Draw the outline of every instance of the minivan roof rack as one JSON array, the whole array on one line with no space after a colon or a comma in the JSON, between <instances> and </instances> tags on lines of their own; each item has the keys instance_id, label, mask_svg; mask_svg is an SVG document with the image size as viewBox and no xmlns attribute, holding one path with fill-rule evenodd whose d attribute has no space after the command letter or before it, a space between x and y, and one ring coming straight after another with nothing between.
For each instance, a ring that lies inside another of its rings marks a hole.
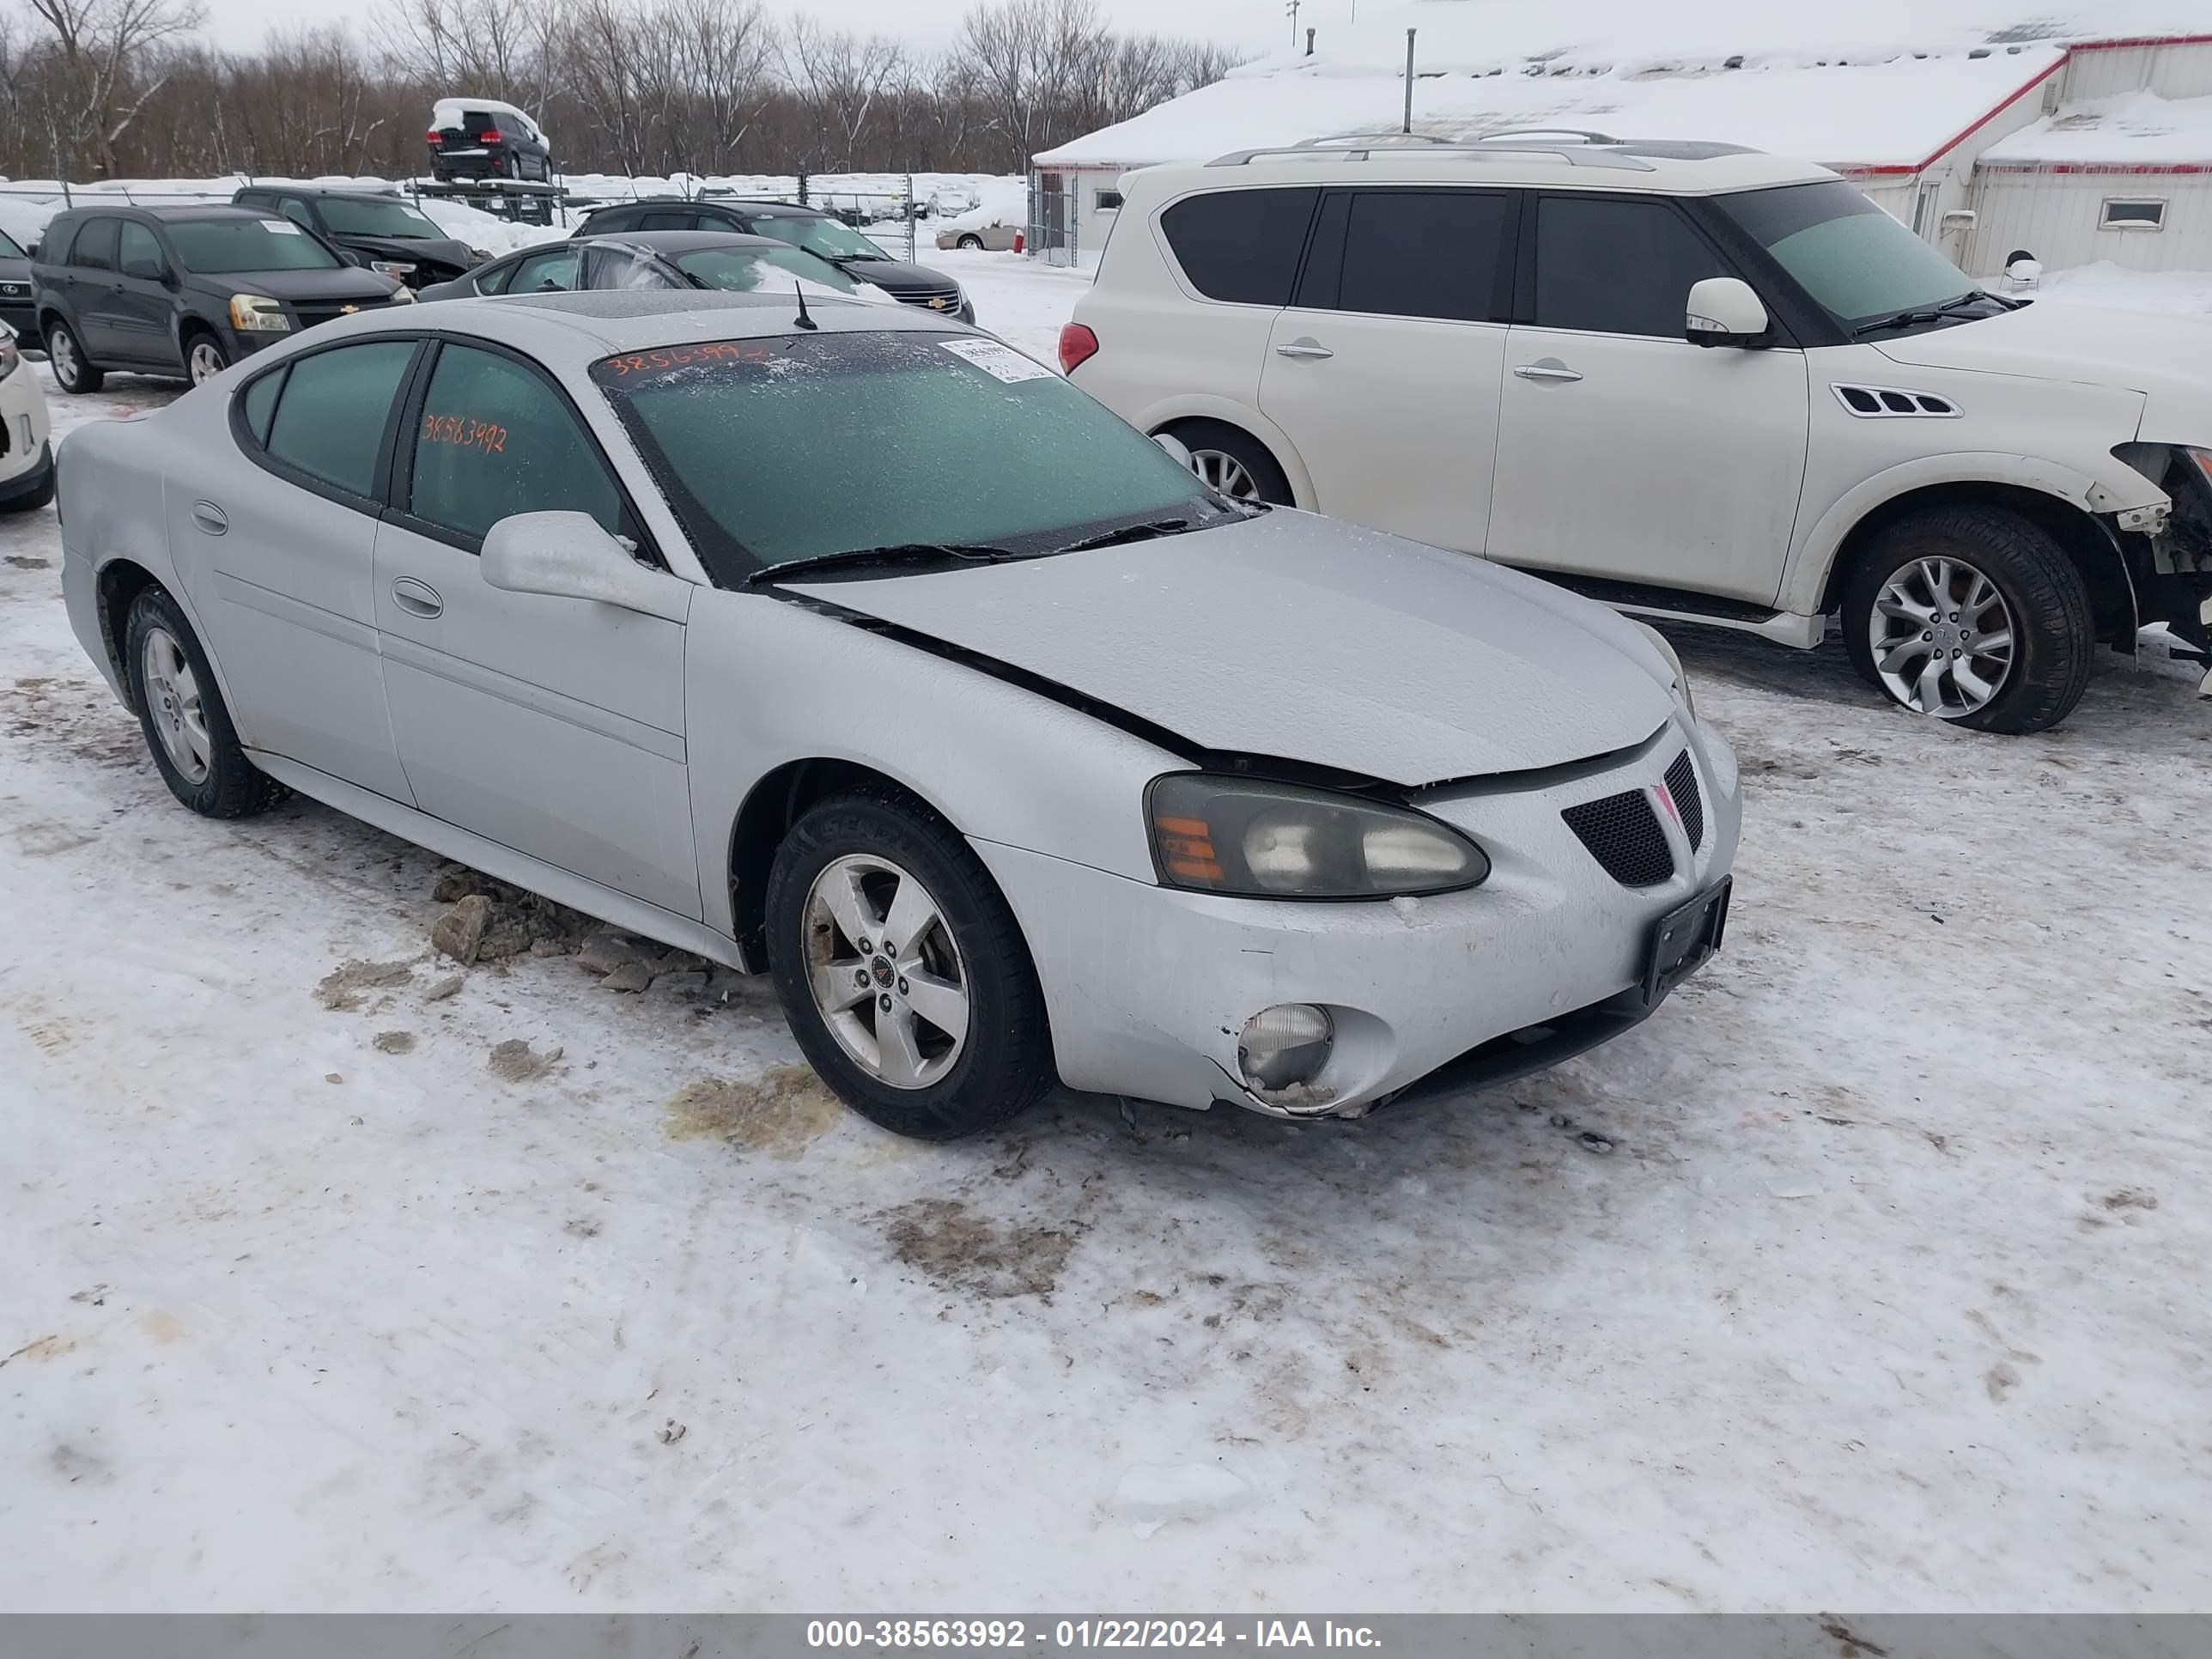
<instances>
[{"instance_id":1,"label":"minivan roof rack","mask_svg":"<svg viewBox=\"0 0 2212 1659\"><path fill-rule=\"evenodd\" d=\"M1554 143L1450 138L1427 134L1388 133L1354 134L1308 139L1291 145L1261 147L1227 153L1206 164L1210 167L1242 167L1262 157L1294 155L1313 157L1324 155L1354 161L1367 161L1375 152L1405 152L1420 145L1419 154L1492 158L1516 155L1553 155L1572 166L1653 172L1650 163L1635 156L1626 141L1609 140L1601 144L1568 138Z\"/></svg>"}]
</instances>

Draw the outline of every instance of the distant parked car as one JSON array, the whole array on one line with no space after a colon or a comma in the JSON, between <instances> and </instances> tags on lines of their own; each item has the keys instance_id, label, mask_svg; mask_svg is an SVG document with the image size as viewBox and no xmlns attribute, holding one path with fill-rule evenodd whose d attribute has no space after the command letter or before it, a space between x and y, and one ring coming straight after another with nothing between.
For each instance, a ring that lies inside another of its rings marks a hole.
<instances>
[{"instance_id":1,"label":"distant parked car","mask_svg":"<svg viewBox=\"0 0 2212 1659\"><path fill-rule=\"evenodd\" d=\"M234 195L234 204L280 213L299 222L366 266L416 289L458 276L493 257L489 251L476 248L451 235L413 204L390 192L338 190L287 185L243 187Z\"/></svg>"},{"instance_id":2,"label":"distant parked car","mask_svg":"<svg viewBox=\"0 0 2212 1659\"><path fill-rule=\"evenodd\" d=\"M33 289L29 252L4 231L0 229L0 325L13 329L19 337L36 342L37 337L35 313L32 302Z\"/></svg>"},{"instance_id":3,"label":"distant parked car","mask_svg":"<svg viewBox=\"0 0 2212 1659\"><path fill-rule=\"evenodd\" d=\"M482 98L440 99L434 105L426 140L430 147L433 176L441 181L466 177L548 181L552 176L553 163L550 143L532 117L511 104Z\"/></svg>"},{"instance_id":4,"label":"distant parked car","mask_svg":"<svg viewBox=\"0 0 2212 1659\"><path fill-rule=\"evenodd\" d=\"M15 334L9 325L0 322L0 513L23 511L45 506L53 499L55 488L46 400L37 376L23 364Z\"/></svg>"},{"instance_id":5,"label":"distant parked car","mask_svg":"<svg viewBox=\"0 0 2212 1659\"><path fill-rule=\"evenodd\" d=\"M891 295L893 299L973 323L974 309L955 279L929 268L892 260L878 245L832 215L808 206L732 199L686 200L670 197L615 204L592 211L574 234L579 239L638 230L720 230L769 237L804 248Z\"/></svg>"},{"instance_id":6,"label":"distant parked car","mask_svg":"<svg viewBox=\"0 0 2212 1659\"><path fill-rule=\"evenodd\" d=\"M54 217L33 262L33 302L55 380L72 394L97 391L110 369L183 375L197 385L260 347L337 317L414 298L396 279L351 265L317 236L289 218L234 205L177 207L102 207L68 210Z\"/></svg>"},{"instance_id":7,"label":"distant parked car","mask_svg":"<svg viewBox=\"0 0 2212 1659\"><path fill-rule=\"evenodd\" d=\"M1023 234L1021 227L995 223L985 226L969 226L939 231L935 243L940 250L983 250L999 252L1014 251Z\"/></svg>"},{"instance_id":8,"label":"distant parked car","mask_svg":"<svg viewBox=\"0 0 2212 1659\"><path fill-rule=\"evenodd\" d=\"M803 249L769 239L717 231L661 231L542 245L506 257L456 280L422 289L419 298L427 301L471 297L617 289L699 289L735 292L810 290L822 295L892 303L890 295Z\"/></svg>"}]
</instances>

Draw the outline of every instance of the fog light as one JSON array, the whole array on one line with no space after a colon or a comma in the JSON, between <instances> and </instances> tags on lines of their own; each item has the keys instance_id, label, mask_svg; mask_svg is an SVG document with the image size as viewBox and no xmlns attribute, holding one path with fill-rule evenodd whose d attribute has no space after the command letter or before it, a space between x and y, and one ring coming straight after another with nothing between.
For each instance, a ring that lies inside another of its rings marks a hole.
<instances>
[{"instance_id":1,"label":"fog light","mask_svg":"<svg viewBox=\"0 0 2212 1659\"><path fill-rule=\"evenodd\" d=\"M1246 1082L1261 1092L1279 1091L1310 1080L1326 1065L1334 1044L1333 1022L1326 1010L1312 1005L1291 1004L1267 1008L1247 1022L1238 1041L1238 1065Z\"/></svg>"}]
</instances>

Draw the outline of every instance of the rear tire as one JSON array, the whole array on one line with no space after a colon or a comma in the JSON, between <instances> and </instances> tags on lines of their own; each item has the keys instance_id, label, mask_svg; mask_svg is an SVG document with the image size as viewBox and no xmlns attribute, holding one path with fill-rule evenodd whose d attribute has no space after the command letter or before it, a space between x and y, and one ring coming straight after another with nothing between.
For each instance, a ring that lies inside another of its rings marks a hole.
<instances>
[{"instance_id":1,"label":"rear tire","mask_svg":"<svg viewBox=\"0 0 2212 1659\"><path fill-rule=\"evenodd\" d=\"M957 238L957 247L963 250L976 251L981 250L984 245L981 238L973 234L963 234Z\"/></svg>"},{"instance_id":2,"label":"rear tire","mask_svg":"<svg viewBox=\"0 0 2212 1659\"><path fill-rule=\"evenodd\" d=\"M287 789L252 764L240 745L207 658L176 601L160 586L148 586L133 601L125 628L125 665L149 751L170 790L183 805L210 818L234 818L262 812L286 798Z\"/></svg>"},{"instance_id":3,"label":"rear tire","mask_svg":"<svg viewBox=\"0 0 2212 1659\"><path fill-rule=\"evenodd\" d=\"M1234 498L1288 506L1296 504L1285 474L1266 446L1243 430L1219 421L1190 420L1173 423L1163 430L1182 443L1191 454L1191 470L1211 486Z\"/></svg>"},{"instance_id":4,"label":"rear tire","mask_svg":"<svg viewBox=\"0 0 2212 1659\"><path fill-rule=\"evenodd\" d=\"M2095 640L2094 611L2081 574L2052 536L2020 514L1996 507L1936 508L1905 520L1881 532L1849 583L1844 609L1845 641L1856 669L1895 702L1972 729L2005 734L2026 734L2054 727L2076 706L2086 690Z\"/></svg>"},{"instance_id":5,"label":"rear tire","mask_svg":"<svg viewBox=\"0 0 2212 1659\"><path fill-rule=\"evenodd\" d=\"M58 385L70 394L87 394L99 392L104 382L104 373L84 359L81 344L68 325L58 319L49 322L46 333L47 356Z\"/></svg>"},{"instance_id":6,"label":"rear tire","mask_svg":"<svg viewBox=\"0 0 2212 1659\"><path fill-rule=\"evenodd\" d=\"M813 1068L846 1103L878 1126L903 1136L939 1141L978 1133L1009 1120L1042 1097L1056 1076L1042 995L1020 927L981 862L961 836L910 798L889 788L834 796L807 811L789 830L773 862L766 896L769 965L793 1033Z\"/></svg>"}]
</instances>

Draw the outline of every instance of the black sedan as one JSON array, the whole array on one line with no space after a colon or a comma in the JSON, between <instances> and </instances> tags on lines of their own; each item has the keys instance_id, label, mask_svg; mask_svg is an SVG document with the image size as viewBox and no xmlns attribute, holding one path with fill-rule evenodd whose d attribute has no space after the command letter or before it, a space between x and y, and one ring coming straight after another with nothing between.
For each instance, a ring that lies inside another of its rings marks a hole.
<instances>
[{"instance_id":1,"label":"black sedan","mask_svg":"<svg viewBox=\"0 0 2212 1659\"><path fill-rule=\"evenodd\" d=\"M304 225L358 263L416 289L457 277L487 260L490 254L450 235L412 204L392 193L289 185L249 185L234 192L234 204L281 214Z\"/></svg>"}]
</instances>

